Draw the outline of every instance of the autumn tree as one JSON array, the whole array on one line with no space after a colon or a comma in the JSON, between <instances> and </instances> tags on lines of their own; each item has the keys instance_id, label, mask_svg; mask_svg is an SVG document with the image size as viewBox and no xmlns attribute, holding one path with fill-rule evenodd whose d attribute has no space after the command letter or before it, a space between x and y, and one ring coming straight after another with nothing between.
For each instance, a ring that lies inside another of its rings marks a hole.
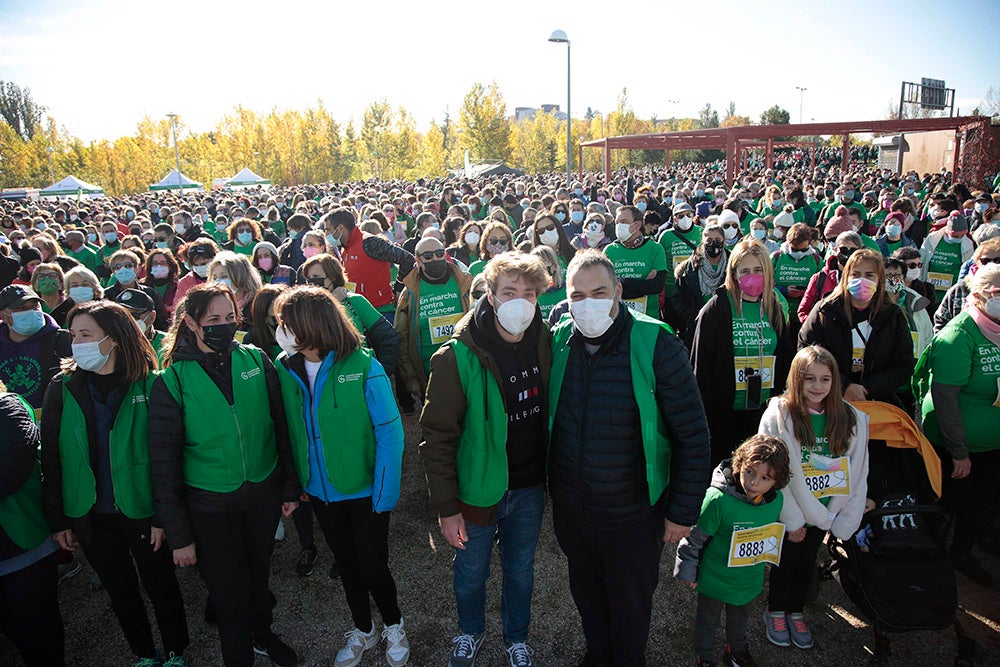
<instances>
[{"instance_id":1,"label":"autumn tree","mask_svg":"<svg viewBox=\"0 0 1000 667\"><path fill-rule=\"evenodd\" d=\"M0 116L24 141L30 141L41 123L42 115L47 109L34 101L28 88L21 89L16 83L0 81Z\"/></svg>"},{"instance_id":2,"label":"autumn tree","mask_svg":"<svg viewBox=\"0 0 1000 667\"><path fill-rule=\"evenodd\" d=\"M507 115L506 103L496 83L492 82L488 87L478 83L466 94L459 115L459 134L458 145L460 150L469 150L473 161L494 160L510 161L512 156L511 123Z\"/></svg>"}]
</instances>

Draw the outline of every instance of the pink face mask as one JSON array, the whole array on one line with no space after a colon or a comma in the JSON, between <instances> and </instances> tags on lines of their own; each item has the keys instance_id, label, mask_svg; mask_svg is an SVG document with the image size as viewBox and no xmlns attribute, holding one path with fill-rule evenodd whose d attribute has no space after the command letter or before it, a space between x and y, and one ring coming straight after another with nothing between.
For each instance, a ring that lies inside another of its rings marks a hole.
<instances>
[{"instance_id":1,"label":"pink face mask","mask_svg":"<svg viewBox=\"0 0 1000 667\"><path fill-rule=\"evenodd\" d=\"M266 272L272 269L274 263L273 258L269 257L262 257L258 259L258 265L260 269Z\"/></svg>"},{"instance_id":2,"label":"pink face mask","mask_svg":"<svg viewBox=\"0 0 1000 667\"><path fill-rule=\"evenodd\" d=\"M743 275L738 278L738 283L742 292L749 297L759 297L764 291L764 274L751 273Z\"/></svg>"},{"instance_id":3,"label":"pink face mask","mask_svg":"<svg viewBox=\"0 0 1000 667\"><path fill-rule=\"evenodd\" d=\"M306 258L310 258L320 253L320 249L314 246L307 246L302 248L303 254Z\"/></svg>"}]
</instances>

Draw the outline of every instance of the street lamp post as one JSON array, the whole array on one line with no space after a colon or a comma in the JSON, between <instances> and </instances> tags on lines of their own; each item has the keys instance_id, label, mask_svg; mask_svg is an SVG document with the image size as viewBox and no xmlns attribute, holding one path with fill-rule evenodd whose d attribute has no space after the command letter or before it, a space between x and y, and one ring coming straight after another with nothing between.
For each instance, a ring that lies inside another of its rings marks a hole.
<instances>
[{"instance_id":1,"label":"street lamp post","mask_svg":"<svg viewBox=\"0 0 1000 667\"><path fill-rule=\"evenodd\" d=\"M571 110L570 103L571 99L570 56L570 41L564 30L558 29L553 31L548 41L556 43L565 43L567 48L567 103L566 108L567 122L567 130L566 155L567 163L566 167L567 171L567 189L571 188L572 184L572 160Z\"/></svg>"},{"instance_id":2,"label":"street lamp post","mask_svg":"<svg viewBox=\"0 0 1000 667\"><path fill-rule=\"evenodd\" d=\"M50 173L51 185L55 184L53 161L52 155L55 150L50 146L46 147L46 151L48 155L48 161Z\"/></svg>"},{"instance_id":3,"label":"street lamp post","mask_svg":"<svg viewBox=\"0 0 1000 667\"><path fill-rule=\"evenodd\" d=\"M671 105L671 121L675 120L676 114L675 110L677 105L680 102L677 100L670 99L672 100L667 100L667 103Z\"/></svg>"},{"instance_id":4,"label":"street lamp post","mask_svg":"<svg viewBox=\"0 0 1000 667\"><path fill-rule=\"evenodd\" d=\"M799 124L802 124L803 118L803 103L804 93L808 89L805 87L796 86L796 88L800 93L800 107Z\"/></svg>"},{"instance_id":5,"label":"street lamp post","mask_svg":"<svg viewBox=\"0 0 1000 667\"><path fill-rule=\"evenodd\" d=\"M181 171L176 133L176 127L175 120L178 114L168 113L167 116L170 120L174 147L178 186L179 195L183 195L183 190L181 178Z\"/></svg>"}]
</instances>

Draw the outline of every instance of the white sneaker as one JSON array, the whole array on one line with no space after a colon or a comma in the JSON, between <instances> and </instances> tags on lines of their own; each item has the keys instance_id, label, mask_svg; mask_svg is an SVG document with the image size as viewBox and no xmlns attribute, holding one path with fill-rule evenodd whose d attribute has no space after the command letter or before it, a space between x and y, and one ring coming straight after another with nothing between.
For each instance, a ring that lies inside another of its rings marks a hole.
<instances>
[{"instance_id":1,"label":"white sneaker","mask_svg":"<svg viewBox=\"0 0 1000 667\"><path fill-rule=\"evenodd\" d=\"M285 528L282 520L279 518L274 537L274 541L278 542L285 540Z\"/></svg>"},{"instance_id":2,"label":"white sneaker","mask_svg":"<svg viewBox=\"0 0 1000 667\"><path fill-rule=\"evenodd\" d=\"M373 623L373 628L369 633L365 633L356 628L344 634L347 641L344 647L337 653L334 665L337 667L354 667L360 663L364 653L369 649L375 647L379 642L379 636Z\"/></svg>"},{"instance_id":3,"label":"white sneaker","mask_svg":"<svg viewBox=\"0 0 1000 667\"><path fill-rule=\"evenodd\" d=\"M404 622L402 618L399 623L391 626L385 626L381 635L386 641L386 660L390 667L402 667L407 664L409 656L409 646L404 629Z\"/></svg>"},{"instance_id":4,"label":"white sneaker","mask_svg":"<svg viewBox=\"0 0 1000 667\"><path fill-rule=\"evenodd\" d=\"M535 667L532 659L533 649L524 642L510 644L505 650L508 658L508 663L509 667Z\"/></svg>"}]
</instances>

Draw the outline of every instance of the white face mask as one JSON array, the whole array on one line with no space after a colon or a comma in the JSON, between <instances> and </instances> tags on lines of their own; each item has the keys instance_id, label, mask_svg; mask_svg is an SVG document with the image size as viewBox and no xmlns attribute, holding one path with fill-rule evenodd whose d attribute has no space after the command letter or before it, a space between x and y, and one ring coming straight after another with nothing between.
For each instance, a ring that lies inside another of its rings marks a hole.
<instances>
[{"instance_id":1,"label":"white face mask","mask_svg":"<svg viewBox=\"0 0 1000 667\"><path fill-rule=\"evenodd\" d=\"M576 328L587 338L597 338L604 334L614 322L610 315L614 303L614 299L602 299L587 298L570 302L570 312Z\"/></svg>"},{"instance_id":2,"label":"white face mask","mask_svg":"<svg viewBox=\"0 0 1000 667\"><path fill-rule=\"evenodd\" d=\"M481 238L479 233L474 231L469 231L465 236L465 241L468 245L473 246L478 245Z\"/></svg>"},{"instance_id":3,"label":"white face mask","mask_svg":"<svg viewBox=\"0 0 1000 667\"><path fill-rule=\"evenodd\" d=\"M78 367L84 370L95 372L104 367L109 359L110 355L110 351L106 354L101 353L100 348L100 344L110 336L106 336L99 341L83 343L72 343L72 355Z\"/></svg>"},{"instance_id":4,"label":"white face mask","mask_svg":"<svg viewBox=\"0 0 1000 667\"><path fill-rule=\"evenodd\" d=\"M209 265L207 264L192 267L192 270L195 275L201 278L206 278L208 274Z\"/></svg>"},{"instance_id":5,"label":"white face mask","mask_svg":"<svg viewBox=\"0 0 1000 667\"><path fill-rule=\"evenodd\" d=\"M693 224L693 220L691 216L683 216L677 220L676 224L679 230L684 231L690 230Z\"/></svg>"},{"instance_id":6,"label":"white face mask","mask_svg":"<svg viewBox=\"0 0 1000 667\"><path fill-rule=\"evenodd\" d=\"M906 272L906 279L911 281L919 278L921 274L921 268L909 268Z\"/></svg>"},{"instance_id":7,"label":"white face mask","mask_svg":"<svg viewBox=\"0 0 1000 667\"><path fill-rule=\"evenodd\" d=\"M983 311L992 318L996 320L1000 320L1000 298L994 297L987 300Z\"/></svg>"},{"instance_id":8,"label":"white face mask","mask_svg":"<svg viewBox=\"0 0 1000 667\"><path fill-rule=\"evenodd\" d=\"M275 331L275 343L289 356L294 355L298 350L297 337L283 326L278 326Z\"/></svg>"},{"instance_id":9,"label":"white face mask","mask_svg":"<svg viewBox=\"0 0 1000 667\"><path fill-rule=\"evenodd\" d=\"M500 304L496 307L497 319L506 332L513 336L519 336L525 332L535 318L535 311L538 307L526 299L511 299Z\"/></svg>"},{"instance_id":10,"label":"white face mask","mask_svg":"<svg viewBox=\"0 0 1000 667\"><path fill-rule=\"evenodd\" d=\"M724 237L728 240L732 240L736 237L737 233L737 228L733 227L725 227L723 231Z\"/></svg>"},{"instance_id":11,"label":"white face mask","mask_svg":"<svg viewBox=\"0 0 1000 667\"><path fill-rule=\"evenodd\" d=\"M141 319L136 319L136 323L141 333L145 335L148 330L148 326L145 321Z\"/></svg>"},{"instance_id":12,"label":"white face mask","mask_svg":"<svg viewBox=\"0 0 1000 667\"><path fill-rule=\"evenodd\" d=\"M615 227L616 237L620 242L624 242L631 238L632 233L630 229L632 225L625 223L618 223Z\"/></svg>"},{"instance_id":13,"label":"white face mask","mask_svg":"<svg viewBox=\"0 0 1000 667\"><path fill-rule=\"evenodd\" d=\"M555 247L558 242L559 238L557 230L552 229L544 232L539 235L539 240L544 244L551 247Z\"/></svg>"}]
</instances>

